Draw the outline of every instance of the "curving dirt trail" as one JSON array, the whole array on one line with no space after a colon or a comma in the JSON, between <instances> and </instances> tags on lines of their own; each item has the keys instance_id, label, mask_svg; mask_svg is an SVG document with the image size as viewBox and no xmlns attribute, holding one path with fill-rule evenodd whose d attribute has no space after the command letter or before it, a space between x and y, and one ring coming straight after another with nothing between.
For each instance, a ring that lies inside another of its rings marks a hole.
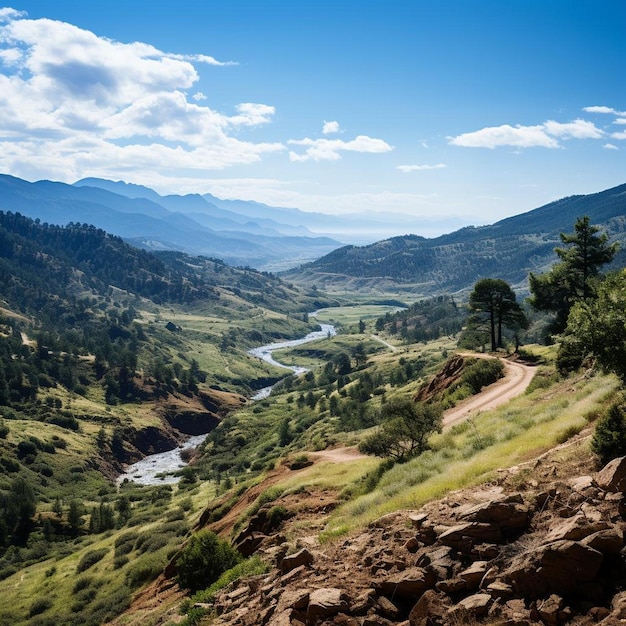
<instances>
[{"instance_id":1,"label":"curving dirt trail","mask_svg":"<svg viewBox=\"0 0 626 626\"><path fill-rule=\"evenodd\" d=\"M505 368L504 377L487 387L483 391L444 413L443 422L444 429L469 418L473 413L485 410L490 410L505 403L524 392L534 377L536 370L533 366L511 361L501 358ZM499 358L480 354L468 354L462 356L469 356L483 358Z\"/></svg>"}]
</instances>

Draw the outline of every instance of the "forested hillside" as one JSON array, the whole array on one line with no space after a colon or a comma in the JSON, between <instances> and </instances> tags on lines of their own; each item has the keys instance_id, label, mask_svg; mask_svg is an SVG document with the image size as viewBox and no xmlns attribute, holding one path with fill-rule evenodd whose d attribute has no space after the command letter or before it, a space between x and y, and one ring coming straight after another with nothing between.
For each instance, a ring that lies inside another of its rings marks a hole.
<instances>
[{"instance_id":1,"label":"forested hillside","mask_svg":"<svg viewBox=\"0 0 626 626\"><path fill-rule=\"evenodd\" d=\"M285 273L288 278L302 284L316 284L327 289L338 290L347 287L364 290L411 291L426 294L432 294L468 289L481 277L497 277L515 285L525 284L530 271L541 271L553 263L553 250L559 241L559 233L568 230L577 217L588 215L592 223L604 228L614 241L626 242L626 184L596 194L568 197L523 214L503 220L489 226L464 228L453 233L432 239L411 235L391 238L365 247L346 246L332 252L321 259ZM622 245L622 252L616 260L616 265L623 264L624 250Z\"/></svg>"}]
</instances>

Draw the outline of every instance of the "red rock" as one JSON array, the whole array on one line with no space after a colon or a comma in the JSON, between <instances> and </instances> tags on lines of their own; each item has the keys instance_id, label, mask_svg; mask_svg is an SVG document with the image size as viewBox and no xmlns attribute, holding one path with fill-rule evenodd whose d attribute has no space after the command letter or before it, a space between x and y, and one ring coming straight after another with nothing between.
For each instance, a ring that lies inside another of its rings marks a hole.
<instances>
[{"instance_id":1,"label":"red rock","mask_svg":"<svg viewBox=\"0 0 626 626\"><path fill-rule=\"evenodd\" d=\"M348 609L348 599L347 594L343 590L336 588L321 588L310 593L307 611L307 623L314 623L317 618L335 615Z\"/></svg>"},{"instance_id":2,"label":"red rock","mask_svg":"<svg viewBox=\"0 0 626 626\"><path fill-rule=\"evenodd\" d=\"M596 481L599 487L607 491L626 493L626 457L621 457L612 460L602 469L596 474Z\"/></svg>"},{"instance_id":3,"label":"red rock","mask_svg":"<svg viewBox=\"0 0 626 626\"><path fill-rule=\"evenodd\" d=\"M434 587L436 580L433 574L424 569L416 567L411 567L402 572L388 577L381 582L378 586L383 595L391 597L399 596L404 597L418 597L427 590Z\"/></svg>"}]
</instances>

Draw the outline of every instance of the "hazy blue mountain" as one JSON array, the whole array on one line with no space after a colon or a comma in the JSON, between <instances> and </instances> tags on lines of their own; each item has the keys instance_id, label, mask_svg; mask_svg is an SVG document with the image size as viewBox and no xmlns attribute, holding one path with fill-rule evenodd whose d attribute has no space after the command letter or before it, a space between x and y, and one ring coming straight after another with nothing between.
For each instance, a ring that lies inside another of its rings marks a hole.
<instances>
[{"instance_id":1,"label":"hazy blue mountain","mask_svg":"<svg viewBox=\"0 0 626 626\"><path fill-rule=\"evenodd\" d=\"M266 270L283 270L296 264L313 260L340 246L339 242L313 235L298 237L286 236L277 229L253 222L248 218L229 214L218 207L214 207L200 196L169 196L165 198L144 187L94 179L87 179L76 185L48 181L30 182L0 174L0 210L17 212L42 222L64 225L70 222L87 223L122 237L137 246L157 250L174 250L221 259L232 265L245 265ZM99 183L89 187L88 182Z\"/></svg>"}]
</instances>

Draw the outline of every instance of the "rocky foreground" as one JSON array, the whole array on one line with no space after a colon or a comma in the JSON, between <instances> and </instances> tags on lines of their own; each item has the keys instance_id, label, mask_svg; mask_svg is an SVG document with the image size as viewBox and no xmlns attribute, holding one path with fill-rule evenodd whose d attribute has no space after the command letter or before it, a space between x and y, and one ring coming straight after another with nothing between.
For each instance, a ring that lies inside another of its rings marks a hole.
<instances>
[{"instance_id":1,"label":"rocky foreground","mask_svg":"<svg viewBox=\"0 0 626 626\"><path fill-rule=\"evenodd\" d=\"M276 564L268 575L237 582L219 594L211 609L217 616L211 624L251 626L385 626L392 625L429 626L473 623L523 625L543 622L546 626L596 624L609 626L626 623L626 562L624 538L626 507L626 458L616 460L597 473L588 454L581 454L577 461L576 445L582 450L585 442L568 446L569 462L563 462L555 451L525 465L501 471L498 479L489 485L456 492L417 511L399 511L377 520L364 532L324 546L312 535L286 541L285 534L263 533L263 510L249 528L247 542Z\"/></svg>"}]
</instances>

